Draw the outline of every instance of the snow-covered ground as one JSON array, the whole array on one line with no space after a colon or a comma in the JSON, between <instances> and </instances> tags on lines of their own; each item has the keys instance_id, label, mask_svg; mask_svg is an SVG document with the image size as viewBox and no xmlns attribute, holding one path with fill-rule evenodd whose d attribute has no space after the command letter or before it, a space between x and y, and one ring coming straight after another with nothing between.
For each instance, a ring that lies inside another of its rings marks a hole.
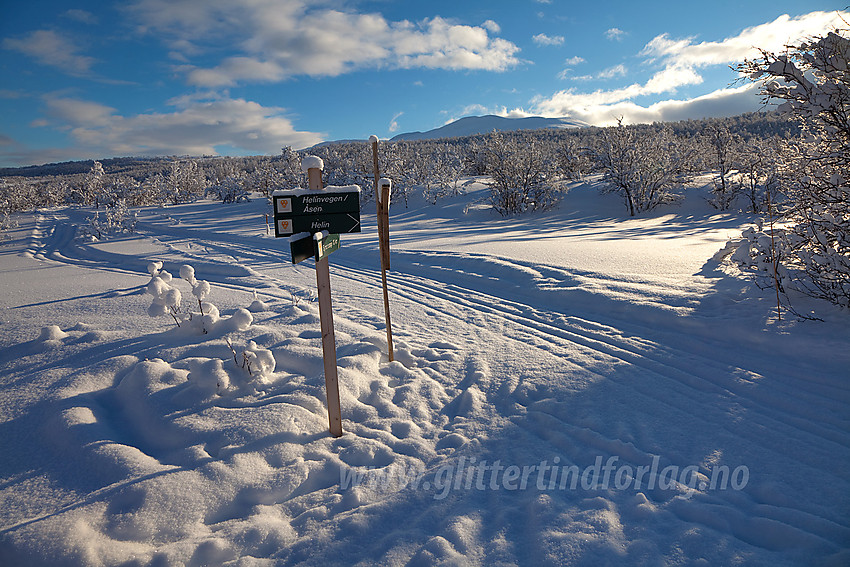
<instances>
[{"instance_id":1,"label":"snow-covered ground","mask_svg":"<svg viewBox=\"0 0 850 567\"><path fill-rule=\"evenodd\" d=\"M814 311L823 322L775 317L775 297L715 259L715 254L751 220L744 215L716 213L696 193L683 204L630 220L621 202L588 184L575 187L556 212L503 219L476 203L480 189L436 207L417 202L391 209L392 269L389 275L396 362L388 363L373 205L364 208L364 233L344 236L342 248L330 257L344 436L329 437L313 261L292 266L286 241L265 235L264 200L234 206L208 202L142 211L137 234L93 243L76 239L74 227L89 213L64 207L21 216L0 253L0 565L23 565L849 565L850 553L850 332L847 312L794 297L798 311ZM208 299L222 319L177 328L171 316L149 317L148 263L161 260L182 295L182 309L199 311L191 286L177 275L184 264L212 285ZM275 368L259 362L271 352ZM255 364L248 374L244 351Z\"/></svg>"}]
</instances>

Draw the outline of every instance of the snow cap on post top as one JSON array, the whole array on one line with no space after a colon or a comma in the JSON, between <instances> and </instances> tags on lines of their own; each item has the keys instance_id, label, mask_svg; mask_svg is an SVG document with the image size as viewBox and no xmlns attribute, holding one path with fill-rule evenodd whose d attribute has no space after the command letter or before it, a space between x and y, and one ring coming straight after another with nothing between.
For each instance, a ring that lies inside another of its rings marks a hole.
<instances>
[{"instance_id":1,"label":"snow cap on post top","mask_svg":"<svg viewBox=\"0 0 850 567\"><path fill-rule=\"evenodd\" d=\"M379 201L382 199L381 194L383 192L383 188L386 187L390 190L388 192L387 203L386 203L388 207L389 203L389 195L391 191L392 185L392 181L387 178L381 178L379 181L379 188L382 190L378 192L378 197Z\"/></svg>"},{"instance_id":2,"label":"snow cap on post top","mask_svg":"<svg viewBox=\"0 0 850 567\"><path fill-rule=\"evenodd\" d=\"M369 143L372 144L377 143L379 140L377 136L375 135L371 135L369 139Z\"/></svg>"},{"instance_id":3,"label":"snow cap on post top","mask_svg":"<svg viewBox=\"0 0 850 567\"><path fill-rule=\"evenodd\" d=\"M302 170L308 175L308 188L311 190L323 190L322 178L323 162L321 158L311 155L302 159Z\"/></svg>"},{"instance_id":4,"label":"snow cap on post top","mask_svg":"<svg viewBox=\"0 0 850 567\"><path fill-rule=\"evenodd\" d=\"M312 156L307 156L302 159L302 171L307 173L309 169L313 169L314 168L318 169L323 170L323 160L319 157L310 155Z\"/></svg>"}]
</instances>

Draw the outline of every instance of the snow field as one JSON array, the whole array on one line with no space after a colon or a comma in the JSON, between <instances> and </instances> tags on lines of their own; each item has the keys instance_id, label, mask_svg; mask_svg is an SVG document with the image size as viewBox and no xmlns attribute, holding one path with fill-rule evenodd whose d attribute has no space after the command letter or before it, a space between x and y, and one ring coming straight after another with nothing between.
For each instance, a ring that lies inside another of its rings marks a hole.
<instances>
[{"instance_id":1,"label":"snow field","mask_svg":"<svg viewBox=\"0 0 850 567\"><path fill-rule=\"evenodd\" d=\"M697 203L631 222L614 204L578 186L556 213L504 222L477 208L474 193L440 209L421 205L391 209L393 261L390 283L396 362L387 363L374 221L364 215L364 234L347 236L330 259L344 436L328 436L314 271L310 262L291 266L284 245L264 234L262 202L228 206L205 202L140 213L137 236L97 243L75 240L73 209L46 210L21 223L0 270L4 294L0 440L0 563L44 565L283 565L308 564L467 565L844 564L850 548L848 362L846 314L812 304L826 322L774 321L769 312L771 297L711 258L748 220L701 210ZM203 300L216 305L221 319L203 329L148 315L149 262L161 261L186 310L198 310L193 292L202 277L211 286Z\"/></svg>"}]
</instances>

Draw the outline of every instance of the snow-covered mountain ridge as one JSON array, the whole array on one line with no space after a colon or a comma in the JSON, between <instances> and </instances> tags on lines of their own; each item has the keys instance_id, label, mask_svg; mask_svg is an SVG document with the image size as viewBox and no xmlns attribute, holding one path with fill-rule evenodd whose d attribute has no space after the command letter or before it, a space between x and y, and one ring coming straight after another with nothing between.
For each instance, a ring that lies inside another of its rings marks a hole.
<instances>
[{"instance_id":1,"label":"snow-covered mountain ridge","mask_svg":"<svg viewBox=\"0 0 850 567\"><path fill-rule=\"evenodd\" d=\"M469 136L479 134L484 134L494 131L534 130L548 128L557 128L555 129L585 127L587 124L577 120L565 118L528 117L524 118L507 118L494 115L464 117L438 128L423 132L411 132L403 133L393 137L390 141L413 140L421 140Z\"/></svg>"}]
</instances>

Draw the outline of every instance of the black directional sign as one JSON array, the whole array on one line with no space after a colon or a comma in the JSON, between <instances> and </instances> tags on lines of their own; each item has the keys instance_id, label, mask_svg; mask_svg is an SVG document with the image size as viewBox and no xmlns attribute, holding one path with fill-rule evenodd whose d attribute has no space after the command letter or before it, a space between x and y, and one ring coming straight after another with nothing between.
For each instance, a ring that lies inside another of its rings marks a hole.
<instances>
[{"instance_id":1,"label":"black directional sign","mask_svg":"<svg viewBox=\"0 0 850 567\"><path fill-rule=\"evenodd\" d=\"M315 257L316 247L316 242L312 234L306 232L294 235L289 239L292 259L292 264L297 264L307 259Z\"/></svg>"},{"instance_id":2,"label":"black directional sign","mask_svg":"<svg viewBox=\"0 0 850 567\"><path fill-rule=\"evenodd\" d=\"M346 192L314 191L306 194L286 195L275 195L275 215L296 216L360 212L359 193L350 191Z\"/></svg>"},{"instance_id":3,"label":"black directional sign","mask_svg":"<svg viewBox=\"0 0 850 567\"><path fill-rule=\"evenodd\" d=\"M280 237L288 237L301 232L313 233L323 231L336 234L361 232L359 211L355 213L340 213L317 216L311 215L287 217L275 216L275 236Z\"/></svg>"},{"instance_id":4,"label":"black directional sign","mask_svg":"<svg viewBox=\"0 0 850 567\"><path fill-rule=\"evenodd\" d=\"M280 192L274 195L275 237L288 237L301 232L314 233L324 231L332 234L361 232L359 191L340 191L336 192L332 191L300 191L289 194Z\"/></svg>"}]
</instances>

